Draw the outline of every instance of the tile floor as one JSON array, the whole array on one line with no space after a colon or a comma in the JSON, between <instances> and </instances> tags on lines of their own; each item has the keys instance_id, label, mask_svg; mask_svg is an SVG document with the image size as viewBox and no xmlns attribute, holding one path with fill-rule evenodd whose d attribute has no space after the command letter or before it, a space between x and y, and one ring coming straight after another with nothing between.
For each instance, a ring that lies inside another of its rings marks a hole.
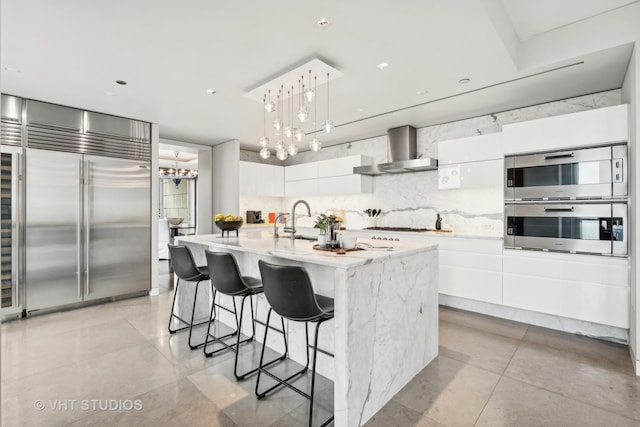
<instances>
[{"instance_id":1,"label":"tile floor","mask_svg":"<svg viewBox=\"0 0 640 427\"><path fill-rule=\"evenodd\" d=\"M166 293L156 297L143 297L2 324L2 426L305 426L308 402L290 390L283 390L259 402L254 398L255 377L239 383L232 378L233 354L227 352L207 360L199 350L189 351L184 333L170 335L166 329L172 294ZM640 426L640 379L633 375L627 347L457 310L440 307L440 355L368 422L366 426ZM314 411L317 425L332 412L333 383L321 377L318 386L318 403ZM242 366L249 366L258 356L258 346L247 345L241 352ZM291 371L297 367L293 362L279 366L280 372ZM171 279L165 271L163 280Z\"/></svg>"}]
</instances>

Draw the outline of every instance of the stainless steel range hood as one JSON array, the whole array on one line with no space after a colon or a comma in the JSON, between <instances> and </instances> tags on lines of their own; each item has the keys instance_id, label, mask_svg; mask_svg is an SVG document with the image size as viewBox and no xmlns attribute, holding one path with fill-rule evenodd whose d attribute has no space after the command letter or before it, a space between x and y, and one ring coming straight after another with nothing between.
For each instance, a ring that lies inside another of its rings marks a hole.
<instances>
[{"instance_id":1,"label":"stainless steel range hood","mask_svg":"<svg viewBox=\"0 0 640 427\"><path fill-rule=\"evenodd\" d=\"M424 158L416 159L417 148L416 128L408 125L388 130L388 163L355 167L353 169L353 173L374 176L383 174L404 173L433 170L437 169L437 159L429 158Z\"/></svg>"}]
</instances>

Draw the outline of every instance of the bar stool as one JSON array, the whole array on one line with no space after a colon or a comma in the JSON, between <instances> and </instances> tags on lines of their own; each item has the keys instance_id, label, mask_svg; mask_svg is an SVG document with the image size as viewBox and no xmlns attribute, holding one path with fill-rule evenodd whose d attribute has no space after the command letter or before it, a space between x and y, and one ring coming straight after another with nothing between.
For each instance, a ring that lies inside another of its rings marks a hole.
<instances>
[{"instance_id":1,"label":"bar stool","mask_svg":"<svg viewBox=\"0 0 640 427\"><path fill-rule=\"evenodd\" d=\"M193 327L205 324L207 321L194 324L194 317L199 285L203 281L211 280L210 279L206 266L197 266L190 249L183 245L174 245L168 244L171 263L174 273L178 278L176 284L168 327L169 332L173 333L189 328L189 346L192 350L204 345L205 341L198 344L193 344L191 339ZM174 313L175 304L181 279L188 282L196 282L191 317L191 321L188 322ZM171 323L174 317L188 326L175 329L171 329Z\"/></svg>"},{"instance_id":2,"label":"bar stool","mask_svg":"<svg viewBox=\"0 0 640 427\"><path fill-rule=\"evenodd\" d=\"M258 399L262 399L270 392L283 385L288 387L310 400L309 419L308 425L312 426L312 420L317 356L318 348L318 333L320 325L324 322L334 317L334 299L315 294L309 277L304 267L295 266L275 265L259 260L259 267L262 278L265 296L271 307L268 313L267 320L268 325L272 311L284 318L292 321L305 322L307 363L303 369L284 379L278 377L265 369L263 362L264 352L266 344L268 327L265 331L255 391ZM290 381L308 370L309 364L309 347L313 348L313 358L311 388L309 394L293 386ZM279 383L262 392L259 391L259 382L262 372ZM308 326L310 322L316 324L315 330L314 345L310 346ZM333 415L321 425L326 425L333 421Z\"/></svg>"},{"instance_id":3,"label":"bar stool","mask_svg":"<svg viewBox=\"0 0 640 427\"><path fill-rule=\"evenodd\" d=\"M238 357L240 344L252 341L255 337L255 323L263 323L255 319L252 296L263 293L263 287L260 279L253 277L241 275L235 257L230 253L205 250L209 275L211 279L213 288L213 302L203 351L206 357L210 357L219 352L226 350L235 351L235 357L234 374L237 380L243 380L247 376L257 371L258 367L238 375ZM218 307L234 315L236 322L236 330L225 335L217 337L211 334L211 325L216 319L215 307ZM247 338L241 340L241 329L244 312L245 302L248 297L251 311L252 334ZM233 301L233 310L215 302L216 292L231 296ZM285 335L285 353L277 358L267 363L266 366L285 359L287 355L287 344ZM209 352L206 347L211 343L220 343L223 347ZM242 297L239 318L236 304L235 297ZM236 336L236 342L232 344L227 344L224 339ZM282 330L276 330L284 334L284 320L282 320Z\"/></svg>"}]
</instances>

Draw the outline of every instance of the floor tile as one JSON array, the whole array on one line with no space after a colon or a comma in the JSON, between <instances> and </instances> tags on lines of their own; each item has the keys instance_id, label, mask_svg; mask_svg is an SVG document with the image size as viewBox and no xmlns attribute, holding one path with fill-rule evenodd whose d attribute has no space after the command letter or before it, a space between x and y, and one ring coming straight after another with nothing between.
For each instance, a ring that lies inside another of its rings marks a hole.
<instances>
[{"instance_id":1,"label":"floor tile","mask_svg":"<svg viewBox=\"0 0 640 427\"><path fill-rule=\"evenodd\" d=\"M419 413L423 413L432 419L447 426L469 426L473 424L480 414L491 394L500 377L496 374L444 356L440 355L395 396L393 400Z\"/></svg>"},{"instance_id":2,"label":"floor tile","mask_svg":"<svg viewBox=\"0 0 640 427\"><path fill-rule=\"evenodd\" d=\"M187 425L191 427L208 426L233 427L237 426L208 399L188 380L183 379L165 385L131 399L137 405L133 410L107 411L98 411L69 425L69 427L118 426L126 427L131 426L141 427L170 426L180 426Z\"/></svg>"},{"instance_id":3,"label":"floor tile","mask_svg":"<svg viewBox=\"0 0 640 427\"><path fill-rule=\"evenodd\" d=\"M529 343L523 343L518 349L504 375L540 388L635 419L640 421L640 377L610 369L611 363L605 360L599 360L591 358L587 349L583 352L570 352L547 346L540 346Z\"/></svg>"},{"instance_id":4,"label":"floor tile","mask_svg":"<svg viewBox=\"0 0 640 427\"><path fill-rule=\"evenodd\" d=\"M68 366L51 370L9 382L4 385L3 392L2 425L19 426L62 425L83 417L87 414L81 408L58 410L57 401L66 401L128 399L169 383L175 382L177 378L171 363L149 344L145 344L135 347L127 348ZM44 402L44 410L38 410L36 401Z\"/></svg>"},{"instance_id":5,"label":"floor tile","mask_svg":"<svg viewBox=\"0 0 640 427\"><path fill-rule=\"evenodd\" d=\"M640 426L640 422L562 396L503 376L498 384L475 426L485 426L489 427L502 426L557 426L561 427L574 426L586 427L617 426Z\"/></svg>"},{"instance_id":6,"label":"floor tile","mask_svg":"<svg viewBox=\"0 0 640 427\"><path fill-rule=\"evenodd\" d=\"M466 326L445 321L440 321L439 333L440 354L499 374L503 373L519 344L519 340Z\"/></svg>"},{"instance_id":7,"label":"floor tile","mask_svg":"<svg viewBox=\"0 0 640 427\"><path fill-rule=\"evenodd\" d=\"M404 427L408 426L419 427L443 427L443 425L418 412L408 408L393 400L391 400L365 424L365 427Z\"/></svg>"},{"instance_id":8,"label":"floor tile","mask_svg":"<svg viewBox=\"0 0 640 427\"><path fill-rule=\"evenodd\" d=\"M81 361L125 348L147 343L143 337L126 321L121 319L101 324L89 326L53 335L44 335L37 337L30 333L27 337L19 338L14 335L4 348L2 362L4 379L11 380L46 371L55 368L72 365Z\"/></svg>"},{"instance_id":9,"label":"floor tile","mask_svg":"<svg viewBox=\"0 0 640 427\"><path fill-rule=\"evenodd\" d=\"M522 323L496 317L480 314L443 306L439 306L439 317L440 321L445 321L454 324L464 326L502 336L518 340L522 339L528 329L529 325Z\"/></svg>"}]
</instances>

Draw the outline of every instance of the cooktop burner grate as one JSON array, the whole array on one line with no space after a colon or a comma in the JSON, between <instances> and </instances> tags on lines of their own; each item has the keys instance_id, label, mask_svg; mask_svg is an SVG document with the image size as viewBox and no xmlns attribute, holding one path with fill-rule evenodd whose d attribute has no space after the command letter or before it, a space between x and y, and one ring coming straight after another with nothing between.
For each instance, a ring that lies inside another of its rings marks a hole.
<instances>
[{"instance_id":1,"label":"cooktop burner grate","mask_svg":"<svg viewBox=\"0 0 640 427\"><path fill-rule=\"evenodd\" d=\"M433 229L426 228L422 228L400 227L366 227L365 230L369 230L390 231L397 231L416 232L420 232L433 231Z\"/></svg>"}]
</instances>

